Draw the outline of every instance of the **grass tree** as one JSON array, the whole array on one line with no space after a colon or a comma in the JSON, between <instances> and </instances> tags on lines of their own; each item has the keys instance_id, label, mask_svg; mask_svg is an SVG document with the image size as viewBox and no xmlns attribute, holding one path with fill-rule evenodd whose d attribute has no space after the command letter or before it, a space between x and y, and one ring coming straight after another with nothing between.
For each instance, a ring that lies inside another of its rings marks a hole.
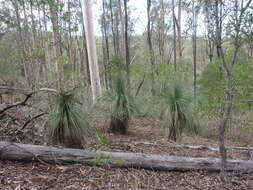
<instances>
[{"instance_id":1,"label":"grass tree","mask_svg":"<svg viewBox=\"0 0 253 190\"><path fill-rule=\"evenodd\" d=\"M106 102L106 106L109 110L111 115L111 119L110 124L108 131L114 133L125 134L127 133L130 114L134 112L136 109L135 102L134 104L134 99L131 95L129 90L126 87L126 80L122 72L118 72L114 77L113 83L112 85L112 89L108 91L103 95L101 99L105 102Z\"/></svg>"},{"instance_id":2,"label":"grass tree","mask_svg":"<svg viewBox=\"0 0 253 190\"><path fill-rule=\"evenodd\" d=\"M53 102L53 108L49 116L48 122L49 126L49 137L53 143L62 143L68 147L72 147L79 148L85 146L84 138L84 134L88 127L88 123L85 117L86 116L82 111L81 107L78 104L78 102L75 97L73 91L63 92L58 93Z\"/></svg>"},{"instance_id":3,"label":"grass tree","mask_svg":"<svg viewBox=\"0 0 253 190\"><path fill-rule=\"evenodd\" d=\"M194 134L198 133L200 129L198 120L194 112L194 102L195 100L193 95L193 91L186 85L179 81L174 81L176 82L173 82L165 89L163 97L161 102L162 108L161 116L165 120L165 124L164 126L169 139L175 141L178 139L184 130L186 130Z\"/></svg>"}]
</instances>

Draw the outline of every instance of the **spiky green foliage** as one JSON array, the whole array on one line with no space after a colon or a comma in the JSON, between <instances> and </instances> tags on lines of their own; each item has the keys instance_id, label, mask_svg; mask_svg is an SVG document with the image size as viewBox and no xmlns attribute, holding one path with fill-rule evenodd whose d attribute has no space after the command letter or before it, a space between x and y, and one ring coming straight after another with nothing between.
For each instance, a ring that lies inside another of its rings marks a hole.
<instances>
[{"instance_id":1,"label":"spiky green foliage","mask_svg":"<svg viewBox=\"0 0 253 190\"><path fill-rule=\"evenodd\" d=\"M128 124L128 119L131 113L135 112L137 109L135 105L134 99L131 95L129 91L126 87L126 81L124 77L121 73L118 73L114 78L113 82L112 89L106 92L101 98L102 101L106 103L107 104L105 104L108 110L111 114L111 122L110 129L108 129L112 132L126 133L127 128Z\"/></svg>"},{"instance_id":2,"label":"spiky green foliage","mask_svg":"<svg viewBox=\"0 0 253 190\"><path fill-rule=\"evenodd\" d=\"M71 92L60 92L55 98L52 105L53 108L50 114L48 122L49 126L49 135L50 137L53 142L62 143L66 145L66 146L75 147L81 147L82 138L89 125L85 117L87 116L83 113L83 112L74 96L74 93L70 91Z\"/></svg>"},{"instance_id":3,"label":"spiky green foliage","mask_svg":"<svg viewBox=\"0 0 253 190\"><path fill-rule=\"evenodd\" d=\"M161 102L162 106L162 113L161 113L164 120L166 121L164 126L167 132L168 136L169 139L172 140L176 141L183 131L185 129L194 134L198 134L200 130L199 126L200 127L198 119L194 110L194 101L195 101L192 90L186 85L179 81L174 81L165 89L163 97Z\"/></svg>"}]
</instances>

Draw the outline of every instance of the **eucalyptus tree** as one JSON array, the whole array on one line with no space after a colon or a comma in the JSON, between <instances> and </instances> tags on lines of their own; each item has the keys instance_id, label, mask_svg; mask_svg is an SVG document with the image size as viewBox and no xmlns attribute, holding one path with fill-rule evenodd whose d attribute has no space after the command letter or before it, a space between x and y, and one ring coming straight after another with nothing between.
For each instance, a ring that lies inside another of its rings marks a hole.
<instances>
[{"instance_id":1,"label":"eucalyptus tree","mask_svg":"<svg viewBox=\"0 0 253 190\"><path fill-rule=\"evenodd\" d=\"M227 153L225 145L225 133L228 123L231 118L231 114L232 110L234 95L234 86L233 81L234 67L238 61L239 52L242 47L243 38L244 34L243 30L247 20L247 15L251 14L252 0L246 0L248 1L240 0L226 1L219 0L215 0L215 14L216 30L215 39L218 53L221 64L226 77L225 100L224 111L223 116L220 122L219 127L219 140L220 144L219 147L222 160L222 166L221 179L226 182L227 178L226 172L227 164ZM224 41L228 39L229 47L231 54L228 55L227 51L225 51L225 46Z\"/></svg>"},{"instance_id":2,"label":"eucalyptus tree","mask_svg":"<svg viewBox=\"0 0 253 190\"><path fill-rule=\"evenodd\" d=\"M98 100L97 99L101 94L101 88L99 70L97 56L95 38L93 22L92 5L90 0L83 0L84 19L84 23L86 31L86 35L88 55L90 72L91 86L93 103L94 103Z\"/></svg>"}]
</instances>

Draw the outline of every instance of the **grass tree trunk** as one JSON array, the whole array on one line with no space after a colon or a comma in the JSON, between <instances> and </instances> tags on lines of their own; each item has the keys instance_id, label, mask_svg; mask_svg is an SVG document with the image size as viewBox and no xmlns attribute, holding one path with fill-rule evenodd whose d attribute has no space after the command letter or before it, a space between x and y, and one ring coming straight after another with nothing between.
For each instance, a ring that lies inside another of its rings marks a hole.
<instances>
[{"instance_id":1,"label":"grass tree trunk","mask_svg":"<svg viewBox=\"0 0 253 190\"><path fill-rule=\"evenodd\" d=\"M98 61L96 49L96 45L94 33L93 19L92 8L91 0L83 0L84 19L84 23L86 31L87 48L88 54L89 64L90 72L91 86L93 103L96 103L97 98L101 95L101 88L99 72Z\"/></svg>"},{"instance_id":2,"label":"grass tree trunk","mask_svg":"<svg viewBox=\"0 0 253 190\"><path fill-rule=\"evenodd\" d=\"M121 118L121 119L114 116L111 116L110 126L109 127L108 132L110 132L115 134L119 133L117 134L127 134L128 126L129 118L127 115L125 118Z\"/></svg>"}]
</instances>

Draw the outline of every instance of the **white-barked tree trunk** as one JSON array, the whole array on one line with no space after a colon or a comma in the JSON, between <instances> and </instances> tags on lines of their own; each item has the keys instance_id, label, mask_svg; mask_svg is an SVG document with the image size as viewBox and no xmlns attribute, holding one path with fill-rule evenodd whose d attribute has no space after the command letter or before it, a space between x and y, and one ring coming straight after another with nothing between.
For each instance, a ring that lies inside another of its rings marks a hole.
<instances>
[{"instance_id":1,"label":"white-barked tree trunk","mask_svg":"<svg viewBox=\"0 0 253 190\"><path fill-rule=\"evenodd\" d=\"M93 20L92 7L91 0L84 0L82 1L83 3L82 4L84 12L84 24L86 32L87 49L88 53L89 66L90 70L90 74L91 86L93 103L96 103L97 98L101 95L101 88L99 72L98 59L97 57L96 46L94 31Z\"/></svg>"}]
</instances>

